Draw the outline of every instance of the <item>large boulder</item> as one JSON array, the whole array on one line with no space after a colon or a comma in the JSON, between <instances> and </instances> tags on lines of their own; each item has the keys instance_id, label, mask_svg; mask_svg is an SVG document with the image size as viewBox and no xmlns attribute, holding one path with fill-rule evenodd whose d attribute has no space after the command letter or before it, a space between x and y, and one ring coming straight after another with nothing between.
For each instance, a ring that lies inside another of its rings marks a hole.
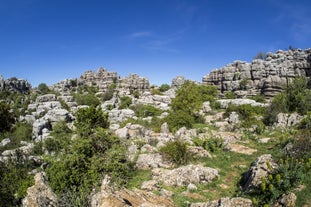
<instances>
[{"instance_id":1,"label":"large boulder","mask_svg":"<svg viewBox=\"0 0 311 207\"><path fill-rule=\"evenodd\" d=\"M41 172L36 174L34 178L35 182L35 184L27 189L27 193L26 197L22 200L22 206L25 207L54 207L58 206L57 203L57 196L56 196L48 185L45 178L45 174Z\"/></svg>"},{"instance_id":2,"label":"large boulder","mask_svg":"<svg viewBox=\"0 0 311 207\"><path fill-rule=\"evenodd\" d=\"M231 198L227 197L225 197L218 200L209 202L193 203L189 206L192 207L252 207L252 201L249 199L238 197Z\"/></svg>"},{"instance_id":3,"label":"large boulder","mask_svg":"<svg viewBox=\"0 0 311 207\"><path fill-rule=\"evenodd\" d=\"M147 170L145 169L163 168L168 168L172 167L172 163L168 162L168 161L163 159L162 155L158 153L152 153L150 154L140 154L136 162L136 168L138 169L142 169Z\"/></svg>"},{"instance_id":4,"label":"large boulder","mask_svg":"<svg viewBox=\"0 0 311 207\"><path fill-rule=\"evenodd\" d=\"M166 169L158 168L152 170L152 179L161 182L165 185L168 186L176 186L174 187L182 186L186 186L191 183L195 184L200 183L200 184L204 183L208 183L219 177L218 172L218 170L209 167L205 167L202 165L194 165L190 165L184 166L171 170Z\"/></svg>"},{"instance_id":5,"label":"large boulder","mask_svg":"<svg viewBox=\"0 0 311 207\"><path fill-rule=\"evenodd\" d=\"M266 178L270 172L271 173L277 166L272 157L272 155L268 154L264 154L257 158L257 159L251 166L249 170L245 174L242 179L244 184L243 183L242 189L244 192L248 192L254 189L255 188L259 187L262 181L262 178Z\"/></svg>"},{"instance_id":6,"label":"large boulder","mask_svg":"<svg viewBox=\"0 0 311 207\"><path fill-rule=\"evenodd\" d=\"M112 109L108 114L108 118L109 122L114 123L119 123L123 121L128 119L136 117L135 116L135 112L133 110L129 109L122 109L120 110L116 109Z\"/></svg>"}]
</instances>

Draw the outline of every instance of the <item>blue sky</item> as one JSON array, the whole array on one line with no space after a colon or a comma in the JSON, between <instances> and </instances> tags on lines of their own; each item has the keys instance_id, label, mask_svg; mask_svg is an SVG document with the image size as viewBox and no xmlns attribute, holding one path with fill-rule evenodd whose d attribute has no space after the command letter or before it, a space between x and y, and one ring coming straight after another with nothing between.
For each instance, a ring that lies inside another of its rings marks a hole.
<instances>
[{"instance_id":1,"label":"blue sky","mask_svg":"<svg viewBox=\"0 0 311 207\"><path fill-rule=\"evenodd\" d=\"M43 82L50 85L66 78L77 78L86 70L96 70L101 66L116 72L123 77L133 73L148 78L152 84L170 83L175 76L181 75L189 79L200 81L202 77L215 68L219 68L235 60L250 61L259 52L275 51L279 49L286 49L290 46L303 49L311 47L311 0L306 0L0 0L0 72L5 78L14 77L27 79L34 87Z\"/></svg>"}]
</instances>

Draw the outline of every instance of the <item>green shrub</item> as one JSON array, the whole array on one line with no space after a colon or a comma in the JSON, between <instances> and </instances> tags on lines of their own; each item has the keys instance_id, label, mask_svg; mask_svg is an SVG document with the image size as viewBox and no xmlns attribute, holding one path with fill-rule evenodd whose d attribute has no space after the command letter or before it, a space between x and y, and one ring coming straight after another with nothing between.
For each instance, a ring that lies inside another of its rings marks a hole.
<instances>
[{"instance_id":1,"label":"green shrub","mask_svg":"<svg viewBox=\"0 0 311 207\"><path fill-rule=\"evenodd\" d=\"M169 90L170 89L170 85L166 84L162 84L159 88L159 91L163 93L164 92Z\"/></svg>"},{"instance_id":2,"label":"green shrub","mask_svg":"<svg viewBox=\"0 0 311 207\"><path fill-rule=\"evenodd\" d=\"M51 91L48 86L44 83L40 83L37 88L41 95L42 94L47 94L51 93Z\"/></svg>"},{"instance_id":3,"label":"green shrub","mask_svg":"<svg viewBox=\"0 0 311 207\"><path fill-rule=\"evenodd\" d=\"M184 142L178 140L176 141L172 141L167 143L165 147L160 148L160 151L163 156L169 159L173 162L178 165L183 165L188 163L190 158L190 156L188 152L187 151L187 144Z\"/></svg>"},{"instance_id":4,"label":"green shrub","mask_svg":"<svg viewBox=\"0 0 311 207\"><path fill-rule=\"evenodd\" d=\"M237 97L237 95L232 91L226 91L224 94L225 98L228 99L236 99Z\"/></svg>"},{"instance_id":5,"label":"green shrub","mask_svg":"<svg viewBox=\"0 0 311 207\"><path fill-rule=\"evenodd\" d=\"M120 109L125 109L129 107L132 103L132 99L131 98L127 96L124 96L120 98L121 102L119 108Z\"/></svg>"},{"instance_id":6,"label":"green shrub","mask_svg":"<svg viewBox=\"0 0 311 207\"><path fill-rule=\"evenodd\" d=\"M265 96L263 95L254 95L256 96L252 96L251 99L257 101L255 102L266 103L267 102Z\"/></svg>"},{"instance_id":7,"label":"green shrub","mask_svg":"<svg viewBox=\"0 0 311 207\"><path fill-rule=\"evenodd\" d=\"M136 113L134 114L138 117L144 117L142 118L150 116L154 117L152 116L157 116L161 115L162 111L162 110L159 109L154 107L155 106L150 105L136 104L136 105L129 107Z\"/></svg>"},{"instance_id":8,"label":"green shrub","mask_svg":"<svg viewBox=\"0 0 311 207\"><path fill-rule=\"evenodd\" d=\"M89 93L87 94L76 94L74 95L75 101L76 101L78 105L82 105L95 106L95 107L99 105L100 103L99 99L93 94Z\"/></svg>"},{"instance_id":9,"label":"green shrub","mask_svg":"<svg viewBox=\"0 0 311 207\"><path fill-rule=\"evenodd\" d=\"M266 109L262 107L258 106L252 106L248 104L242 105L237 106L235 105L230 104L226 110L224 116L228 117L231 113L232 112L237 112L242 120L244 120L257 115L262 115L264 114Z\"/></svg>"},{"instance_id":10,"label":"green shrub","mask_svg":"<svg viewBox=\"0 0 311 207\"><path fill-rule=\"evenodd\" d=\"M198 146L202 147L206 150L213 152L217 152L215 151L223 149L224 145L223 146L223 141L222 139L217 137L218 138L205 138L201 139L199 138L195 138L192 140L195 145Z\"/></svg>"},{"instance_id":11,"label":"green shrub","mask_svg":"<svg viewBox=\"0 0 311 207\"><path fill-rule=\"evenodd\" d=\"M171 132L175 132L176 131L182 127L185 127L189 129L192 128L195 121L194 117L192 116L188 113L182 110L176 110L178 111L171 112L168 116L164 118L164 122L167 122Z\"/></svg>"},{"instance_id":12,"label":"green shrub","mask_svg":"<svg viewBox=\"0 0 311 207\"><path fill-rule=\"evenodd\" d=\"M100 107L97 109L93 106L91 106L87 108L82 108L77 111L76 114L76 118L75 123L74 123L77 129L77 133L81 136L84 137L88 136L93 133L94 130L98 127L106 128L109 126L108 119L108 114L103 112Z\"/></svg>"}]
</instances>

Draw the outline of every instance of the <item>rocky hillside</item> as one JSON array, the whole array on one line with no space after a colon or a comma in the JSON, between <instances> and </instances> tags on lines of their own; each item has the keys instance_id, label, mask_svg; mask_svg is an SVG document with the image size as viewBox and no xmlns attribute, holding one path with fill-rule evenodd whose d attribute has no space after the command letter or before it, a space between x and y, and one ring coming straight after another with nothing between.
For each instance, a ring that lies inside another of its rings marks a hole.
<instances>
[{"instance_id":1,"label":"rocky hillside","mask_svg":"<svg viewBox=\"0 0 311 207\"><path fill-rule=\"evenodd\" d=\"M27 207L64 206L90 206L94 207L133 206L159 207L166 206L216 207L285 206L311 206L311 153L310 128L311 94L308 82L310 63L310 50L295 50L293 51L279 51L275 54L267 54L266 60L255 60L251 63L236 62L210 74L203 79L203 83L196 83L179 76L173 79L171 85L164 84L157 87L151 87L148 79L134 74L122 78L115 72L110 72L102 68L97 71L87 71L78 78L65 80L48 87L44 83L33 89L28 82L14 78L0 81L0 206L23 206ZM221 93L233 90L240 98L226 99ZM264 98L254 100L249 98L257 94L263 94L274 99L268 101ZM288 88L282 90L282 83L288 84Z\"/></svg>"},{"instance_id":2,"label":"rocky hillside","mask_svg":"<svg viewBox=\"0 0 311 207\"><path fill-rule=\"evenodd\" d=\"M255 59L250 63L239 61L229 64L219 69L215 69L207 75L203 77L202 81L204 84L215 85L221 92L234 91L238 96L242 97L247 95L251 96L258 95L264 95L270 97L272 97L279 93L286 84L292 79L299 76L310 77L311 75L311 49L303 50L298 49L292 50L285 51L279 50L275 53L267 53L265 59Z\"/></svg>"}]
</instances>

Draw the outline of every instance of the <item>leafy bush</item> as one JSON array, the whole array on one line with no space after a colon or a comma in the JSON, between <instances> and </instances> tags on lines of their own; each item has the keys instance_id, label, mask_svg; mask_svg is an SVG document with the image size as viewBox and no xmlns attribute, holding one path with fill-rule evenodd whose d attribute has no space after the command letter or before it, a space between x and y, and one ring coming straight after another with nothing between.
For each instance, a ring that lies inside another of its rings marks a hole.
<instances>
[{"instance_id":1,"label":"leafy bush","mask_svg":"<svg viewBox=\"0 0 311 207\"><path fill-rule=\"evenodd\" d=\"M213 152L217 151L218 150L223 149L224 145L223 146L223 141L222 139L217 137L218 138L205 138L201 139L199 138L195 138L192 140L196 146L198 146L202 147L206 150Z\"/></svg>"},{"instance_id":2,"label":"leafy bush","mask_svg":"<svg viewBox=\"0 0 311 207\"><path fill-rule=\"evenodd\" d=\"M40 83L37 88L41 95L42 94L49 94L51 91L48 86L44 83Z\"/></svg>"},{"instance_id":3,"label":"leafy bush","mask_svg":"<svg viewBox=\"0 0 311 207\"><path fill-rule=\"evenodd\" d=\"M99 99L93 94L91 93L87 93L89 94L76 94L74 95L75 101L76 101L78 105L82 105L95 106L95 107L99 105L100 103Z\"/></svg>"},{"instance_id":4,"label":"leafy bush","mask_svg":"<svg viewBox=\"0 0 311 207\"><path fill-rule=\"evenodd\" d=\"M261 95L254 95L256 96L252 96L251 99L257 101L255 102L266 103L267 102L265 96Z\"/></svg>"},{"instance_id":5,"label":"leafy bush","mask_svg":"<svg viewBox=\"0 0 311 207\"><path fill-rule=\"evenodd\" d=\"M265 123L268 125L272 125L276 120L277 114L282 112L283 113L288 113L297 112L303 115L307 114L307 112L311 110L311 91L308 87L308 82L307 78L303 77L299 77L294 79L293 79L291 83L288 84L285 88L283 92L274 97L274 98L265 116Z\"/></svg>"},{"instance_id":6,"label":"leafy bush","mask_svg":"<svg viewBox=\"0 0 311 207\"><path fill-rule=\"evenodd\" d=\"M5 162L0 162L0 206L21 206L21 200L25 197L27 188L34 184L33 176L28 173L34 167L30 161L26 158L24 159L22 155L17 151L17 159L10 159Z\"/></svg>"},{"instance_id":7,"label":"leafy bush","mask_svg":"<svg viewBox=\"0 0 311 207\"><path fill-rule=\"evenodd\" d=\"M237 95L232 91L226 91L224 94L226 99L236 99L237 97Z\"/></svg>"},{"instance_id":8,"label":"leafy bush","mask_svg":"<svg viewBox=\"0 0 311 207\"><path fill-rule=\"evenodd\" d=\"M163 93L164 92L170 89L170 85L166 84L163 84L159 87L159 91Z\"/></svg>"},{"instance_id":9,"label":"leafy bush","mask_svg":"<svg viewBox=\"0 0 311 207\"><path fill-rule=\"evenodd\" d=\"M73 195L69 197L72 204L76 198L80 196L74 196L74 195L89 194L94 187L99 184L99 182L105 174L109 175L114 183L122 185L126 184L128 179L131 177L132 165L127 159L125 154L126 146L121 143L120 139L106 132L105 129L99 128L90 136L78 138L72 141L71 146L67 154L60 155L62 159L53 159L49 161L50 164L46 171L48 176L50 187L59 195L69 194ZM88 201L80 201L84 203Z\"/></svg>"},{"instance_id":10,"label":"leafy bush","mask_svg":"<svg viewBox=\"0 0 311 207\"><path fill-rule=\"evenodd\" d=\"M160 148L160 151L163 156L166 157L176 164L178 165L182 165L187 164L190 158L190 156L188 152L187 151L187 144L184 142L178 140L176 141L172 141L167 143L165 147Z\"/></svg>"},{"instance_id":11,"label":"leafy bush","mask_svg":"<svg viewBox=\"0 0 311 207\"><path fill-rule=\"evenodd\" d=\"M164 118L164 122L167 122L171 132L174 132L181 128L181 127L192 128L195 121L194 117L192 116L188 113L182 110L178 110L178 111L171 112L168 116Z\"/></svg>"},{"instance_id":12,"label":"leafy bush","mask_svg":"<svg viewBox=\"0 0 311 207\"><path fill-rule=\"evenodd\" d=\"M230 104L226 110L224 116L228 117L231 113L232 112L236 112L238 113L240 118L243 120L247 119L256 115L263 115L265 112L265 108L258 106L252 106L248 104L242 105L237 106L235 105Z\"/></svg>"},{"instance_id":13,"label":"leafy bush","mask_svg":"<svg viewBox=\"0 0 311 207\"><path fill-rule=\"evenodd\" d=\"M283 194L288 192L302 183L306 176L310 176L311 163L311 159L306 160L308 161L300 160L296 159L292 157L286 157L284 160L280 159L279 163L279 167L271 173L269 174L267 178L262 178L260 187L249 193L253 198L253 205L258 206L270 205Z\"/></svg>"},{"instance_id":14,"label":"leafy bush","mask_svg":"<svg viewBox=\"0 0 311 207\"><path fill-rule=\"evenodd\" d=\"M134 114L138 117L158 116L161 115L162 111L162 110L159 109L154 107L155 106L150 105L136 104L136 105L129 107L136 113Z\"/></svg>"},{"instance_id":15,"label":"leafy bush","mask_svg":"<svg viewBox=\"0 0 311 207\"><path fill-rule=\"evenodd\" d=\"M124 96L120 98L121 102L119 108L120 109L124 109L129 107L132 103L132 99L131 98L127 96Z\"/></svg>"},{"instance_id":16,"label":"leafy bush","mask_svg":"<svg viewBox=\"0 0 311 207\"><path fill-rule=\"evenodd\" d=\"M102 112L101 108L96 109L94 106L91 106L87 108L82 108L77 111L76 114L76 118L75 125L77 129L77 133L81 136L85 137L93 133L94 130L98 127L100 127L105 128L109 126L108 119L108 114Z\"/></svg>"}]
</instances>

